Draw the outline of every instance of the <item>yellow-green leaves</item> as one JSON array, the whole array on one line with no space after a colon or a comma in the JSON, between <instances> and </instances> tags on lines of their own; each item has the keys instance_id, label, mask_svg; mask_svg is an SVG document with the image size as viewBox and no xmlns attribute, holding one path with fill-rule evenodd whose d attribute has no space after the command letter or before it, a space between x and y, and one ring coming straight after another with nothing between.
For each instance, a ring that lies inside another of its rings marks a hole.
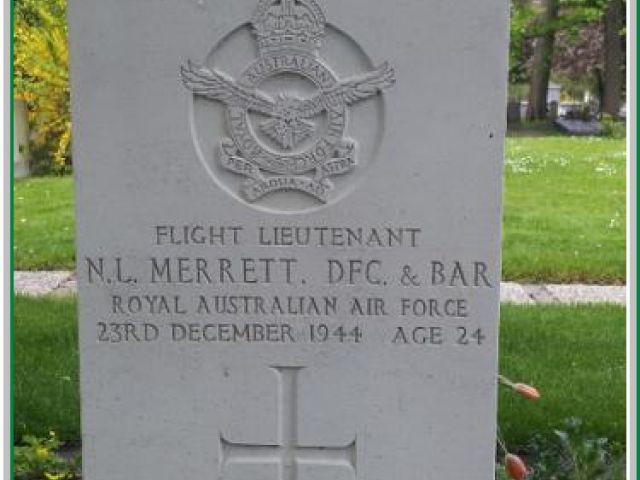
<instances>
[{"instance_id":1,"label":"yellow-green leaves","mask_svg":"<svg viewBox=\"0 0 640 480\"><path fill-rule=\"evenodd\" d=\"M71 126L70 111L70 92L69 85L67 27L65 14L66 8L66 0L23 0L16 12L14 40L15 91L17 96L27 101L28 105L31 140L36 148L49 148L55 167L62 168L68 162L70 154Z\"/></svg>"}]
</instances>

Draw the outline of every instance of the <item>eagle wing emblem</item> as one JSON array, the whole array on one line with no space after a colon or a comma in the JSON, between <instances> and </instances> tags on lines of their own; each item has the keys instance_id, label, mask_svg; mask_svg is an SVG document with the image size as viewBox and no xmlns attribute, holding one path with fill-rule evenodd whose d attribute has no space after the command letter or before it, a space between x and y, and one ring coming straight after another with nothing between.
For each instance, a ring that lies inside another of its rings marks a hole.
<instances>
[{"instance_id":1,"label":"eagle wing emblem","mask_svg":"<svg viewBox=\"0 0 640 480\"><path fill-rule=\"evenodd\" d=\"M376 69L368 73L351 78L308 99L301 99L280 94L275 100L262 92L241 86L225 75L201 66L196 66L190 61L180 69L183 84L196 94L214 100L222 102L230 106L245 108L273 118L260 124L260 130L287 151L313 136L316 128L313 123L306 121L337 105L348 105L370 98L395 84L395 72L387 62Z\"/></svg>"},{"instance_id":2,"label":"eagle wing emblem","mask_svg":"<svg viewBox=\"0 0 640 480\"><path fill-rule=\"evenodd\" d=\"M299 117L306 118L310 118L319 114L333 105L339 104L343 102L348 105L364 100L379 93L395 84L395 71L386 61L373 71L359 76L348 79L340 83L336 86L302 102L298 107Z\"/></svg>"},{"instance_id":3,"label":"eagle wing emblem","mask_svg":"<svg viewBox=\"0 0 640 480\"><path fill-rule=\"evenodd\" d=\"M260 124L260 130L266 135L282 147L288 150L293 149L314 135L317 126L312 122L303 119L299 114L299 105L303 102L300 99L282 94L277 96L274 117Z\"/></svg>"},{"instance_id":4,"label":"eagle wing emblem","mask_svg":"<svg viewBox=\"0 0 640 480\"><path fill-rule=\"evenodd\" d=\"M186 66L181 66L181 74L182 80L185 86L196 94L214 100L222 102L230 106L246 108L273 117L275 109L275 102L265 94L239 85L225 75L211 70L205 67L194 65L190 60Z\"/></svg>"}]
</instances>

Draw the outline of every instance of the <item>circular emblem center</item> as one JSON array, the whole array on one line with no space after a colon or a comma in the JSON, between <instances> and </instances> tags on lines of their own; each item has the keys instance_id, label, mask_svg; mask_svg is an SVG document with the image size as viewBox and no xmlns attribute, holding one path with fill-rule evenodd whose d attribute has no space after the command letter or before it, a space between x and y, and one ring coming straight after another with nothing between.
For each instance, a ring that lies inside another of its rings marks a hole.
<instances>
[{"instance_id":1,"label":"circular emblem center","mask_svg":"<svg viewBox=\"0 0 640 480\"><path fill-rule=\"evenodd\" d=\"M296 75L310 81L318 92L311 98L304 99L294 95L280 94L274 100L274 104L269 112L257 112L267 119L257 121L254 128L250 119L252 107L248 106L229 107L228 119L234 141L243 155L268 172L279 174L297 175L319 168L329 160L344 137L346 126L346 105L340 97L330 103L323 93L338 85L338 80L332 72L315 57L299 53L284 53L269 55L258 59L247 68L239 78L239 84L252 89L259 89L268 79L284 75ZM319 129L324 130L315 142L300 153L294 153L296 148L310 138L316 137ZM277 148L273 149L260 140L256 130L271 140ZM326 126L317 124L313 119L326 113Z\"/></svg>"}]
</instances>

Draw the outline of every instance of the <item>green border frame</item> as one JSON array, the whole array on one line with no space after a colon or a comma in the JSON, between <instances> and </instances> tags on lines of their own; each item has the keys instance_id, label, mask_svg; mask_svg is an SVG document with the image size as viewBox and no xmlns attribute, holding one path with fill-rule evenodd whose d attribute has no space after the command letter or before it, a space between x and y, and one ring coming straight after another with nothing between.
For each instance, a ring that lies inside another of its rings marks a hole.
<instances>
[{"instance_id":1,"label":"green border frame","mask_svg":"<svg viewBox=\"0 0 640 480\"><path fill-rule=\"evenodd\" d=\"M10 290L9 309L9 343L8 347L9 351L9 405L9 452L10 456L9 460L10 478L14 480L14 447L15 441L14 437L15 433L14 416L14 362L13 347L14 319L14 294L15 290L14 279L14 251L13 247L14 241L14 163L15 158L14 145L14 62L14 0L10 0L9 5L9 107L10 116L9 137L10 146L9 187L9 265L9 286Z\"/></svg>"}]
</instances>

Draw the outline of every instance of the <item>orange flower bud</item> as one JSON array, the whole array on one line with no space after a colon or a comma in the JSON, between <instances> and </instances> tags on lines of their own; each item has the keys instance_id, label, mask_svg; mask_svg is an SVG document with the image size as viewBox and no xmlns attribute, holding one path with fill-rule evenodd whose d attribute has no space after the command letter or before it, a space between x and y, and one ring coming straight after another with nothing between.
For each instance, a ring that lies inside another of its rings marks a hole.
<instances>
[{"instance_id":1,"label":"orange flower bud","mask_svg":"<svg viewBox=\"0 0 640 480\"><path fill-rule=\"evenodd\" d=\"M532 386L525 384L519 383L512 386L513 390L523 397L529 400L538 400L541 396L538 390Z\"/></svg>"},{"instance_id":2,"label":"orange flower bud","mask_svg":"<svg viewBox=\"0 0 640 480\"><path fill-rule=\"evenodd\" d=\"M527 475L527 468L525 464L519 456L512 454L507 454L505 457L505 469L511 478L515 480L524 480Z\"/></svg>"}]
</instances>

